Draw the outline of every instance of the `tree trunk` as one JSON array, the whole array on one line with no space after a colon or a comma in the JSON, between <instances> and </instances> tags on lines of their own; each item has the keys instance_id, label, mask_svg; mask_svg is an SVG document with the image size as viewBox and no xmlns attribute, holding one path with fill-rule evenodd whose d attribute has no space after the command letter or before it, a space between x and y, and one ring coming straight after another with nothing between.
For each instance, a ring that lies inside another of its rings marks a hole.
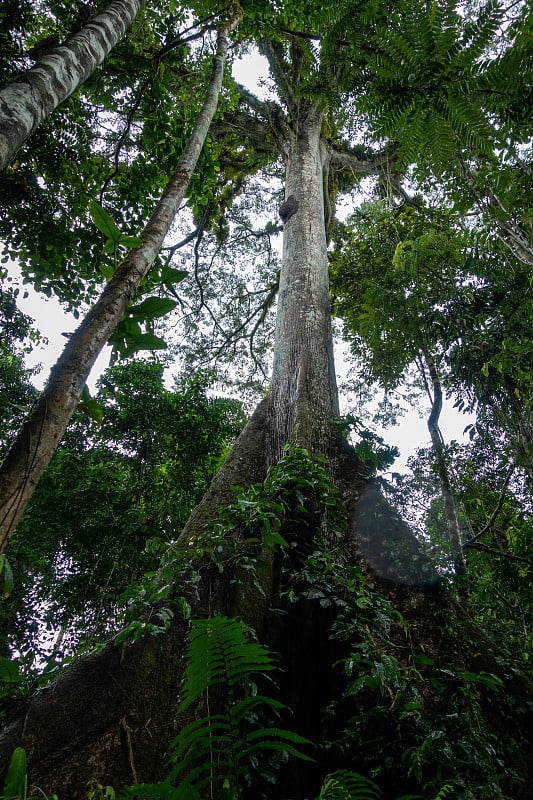
<instances>
[{"instance_id":1,"label":"tree trunk","mask_svg":"<svg viewBox=\"0 0 533 800\"><path fill-rule=\"evenodd\" d=\"M401 540L406 539L401 524L385 522L382 502L370 488L358 513L358 497L367 483L364 466L344 448L333 424L338 408L333 359L322 187L323 153L321 142L321 114L310 107L286 145L287 198L294 196L299 208L285 223L283 260L273 374L270 392L256 410L200 505L193 513L181 538L194 538L234 496L231 487L261 481L269 465L278 462L285 444L299 445L332 458L332 470L353 522L349 537L354 548L357 529L372 547L383 576L392 577L402 569ZM28 751L31 784L47 791L85 791L90 778L118 787L136 780L153 781L164 774L164 751L171 734L177 701L180 663L186 626L178 617L161 643L148 637L143 643L126 646L124 654L112 645L80 662L51 688L31 701L23 723L15 721L0 743L0 751L5 762L18 742ZM192 603L195 617L216 613L236 614L262 632L274 586L275 569L272 560L265 560L261 594L253 587L229 586L227 577L207 568ZM392 540L397 550L383 557ZM402 561L413 561L409 546Z\"/></svg>"},{"instance_id":2,"label":"tree trunk","mask_svg":"<svg viewBox=\"0 0 533 800\"><path fill-rule=\"evenodd\" d=\"M141 235L144 245L131 251L119 266L98 300L70 339L58 361L52 370L46 386L21 429L0 468L0 552L6 548L11 533L15 528L76 407L90 371L103 347L121 319L141 282L148 272L173 221L195 167L216 109L223 78L225 60L229 42L228 35L236 24L235 19L219 32L212 76L203 106L199 114L187 145L166 187L156 208Z\"/></svg>"},{"instance_id":3,"label":"tree trunk","mask_svg":"<svg viewBox=\"0 0 533 800\"><path fill-rule=\"evenodd\" d=\"M434 358L428 351L424 349L423 355L432 383L433 396L431 412L427 424L430 435L437 468L444 506L444 512L454 569L457 576L464 576L466 571L463 549L454 493L451 483L439 427L439 420L442 407L442 388Z\"/></svg>"},{"instance_id":4,"label":"tree trunk","mask_svg":"<svg viewBox=\"0 0 533 800\"><path fill-rule=\"evenodd\" d=\"M329 283L324 208L323 168L327 168L327 153L321 141L322 113L311 105L306 114L301 115L296 130L292 132L286 146L286 205L290 204L290 215L284 225L283 250L283 267L280 278L273 371L269 396L274 423L269 443L268 463L275 463L281 458L283 447L288 441L306 448L311 452L329 455L333 438L333 420L339 413L331 330Z\"/></svg>"},{"instance_id":5,"label":"tree trunk","mask_svg":"<svg viewBox=\"0 0 533 800\"><path fill-rule=\"evenodd\" d=\"M114 0L105 11L96 16L78 32L67 39L65 43L40 59L36 65L0 91L0 169L5 168L11 161L19 148L48 115L89 77L126 33L146 0Z\"/></svg>"}]
</instances>

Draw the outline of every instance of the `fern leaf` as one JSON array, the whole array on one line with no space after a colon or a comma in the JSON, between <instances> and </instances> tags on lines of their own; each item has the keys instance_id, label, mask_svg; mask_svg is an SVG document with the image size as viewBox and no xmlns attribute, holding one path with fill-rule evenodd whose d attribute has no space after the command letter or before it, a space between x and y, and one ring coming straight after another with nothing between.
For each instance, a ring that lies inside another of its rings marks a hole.
<instances>
[{"instance_id":1,"label":"fern leaf","mask_svg":"<svg viewBox=\"0 0 533 800\"><path fill-rule=\"evenodd\" d=\"M136 784L130 787L126 787L121 791L120 800L125 800L128 798L135 800L140 797L144 800L177 800L176 790L169 782L166 781L155 784ZM199 794L193 789L186 800L199 800Z\"/></svg>"},{"instance_id":2,"label":"fern leaf","mask_svg":"<svg viewBox=\"0 0 533 800\"><path fill-rule=\"evenodd\" d=\"M184 711L213 685L223 684L226 688L215 701L224 707L222 712L194 720L183 728L172 744L170 780L178 783L174 792L168 796L176 800L192 800L206 785L219 786L222 781L237 789L240 780L260 752L271 750L285 753L304 760L312 760L295 746L309 743L296 733L277 728L258 727L260 716L266 712L271 716L285 707L282 703L268 696L249 694L236 699L237 686L245 693L250 690L251 676L266 673L276 668L273 657L268 649L248 639L248 629L237 620L223 617L193 621L186 658L186 667L180 712ZM251 725L257 726L251 731L243 732Z\"/></svg>"},{"instance_id":3,"label":"fern leaf","mask_svg":"<svg viewBox=\"0 0 533 800\"><path fill-rule=\"evenodd\" d=\"M313 762L313 758L304 753L293 745L306 745L311 746L312 744L308 739L294 732L278 728L269 728L254 731L247 735L242 752L243 757L248 757L254 753L266 750L272 750L280 752L285 752L302 760Z\"/></svg>"},{"instance_id":4,"label":"fern leaf","mask_svg":"<svg viewBox=\"0 0 533 800\"><path fill-rule=\"evenodd\" d=\"M211 686L221 684L233 686L251 675L271 671L276 668L273 658L267 649L247 639L245 626L237 620L224 617L216 617L209 619L193 620L190 636L181 705L179 711L183 712Z\"/></svg>"},{"instance_id":5,"label":"fern leaf","mask_svg":"<svg viewBox=\"0 0 533 800\"><path fill-rule=\"evenodd\" d=\"M357 773L346 770L340 770L327 777L323 785L319 798L319 800L381 800L381 793L378 786L371 780Z\"/></svg>"},{"instance_id":6,"label":"fern leaf","mask_svg":"<svg viewBox=\"0 0 533 800\"><path fill-rule=\"evenodd\" d=\"M267 709L277 711L284 709L286 706L281 702L269 697L259 695L246 697L234 704L231 710L231 718L234 724L238 725L251 715L256 713L260 710L266 711Z\"/></svg>"}]
</instances>

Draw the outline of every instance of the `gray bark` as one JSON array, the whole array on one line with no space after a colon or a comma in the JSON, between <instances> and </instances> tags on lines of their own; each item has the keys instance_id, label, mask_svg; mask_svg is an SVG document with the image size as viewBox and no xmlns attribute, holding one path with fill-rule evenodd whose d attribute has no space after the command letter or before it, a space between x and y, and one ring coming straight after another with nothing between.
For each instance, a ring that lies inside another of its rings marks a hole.
<instances>
[{"instance_id":1,"label":"gray bark","mask_svg":"<svg viewBox=\"0 0 533 800\"><path fill-rule=\"evenodd\" d=\"M65 43L40 59L36 65L0 91L0 169L5 168L12 160L18 149L45 118L92 74L127 31L146 0L114 0L105 11L96 16L78 32L70 37Z\"/></svg>"},{"instance_id":2,"label":"gray bark","mask_svg":"<svg viewBox=\"0 0 533 800\"><path fill-rule=\"evenodd\" d=\"M433 393L432 408L427 424L430 435L437 468L444 506L444 512L448 533L453 563L456 574L460 576L465 574L466 568L454 494L446 461L439 425L439 420L442 409L442 388L434 358L425 348L423 352L425 362L431 379Z\"/></svg>"},{"instance_id":3,"label":"gray bark","mask_svg":"<svg viewBox=\"0 0 533 800\"><path fill-rule=\"evenodd\" d=\"M270 390L271 412L277 422L269 441L268 463L276 463L282 455L283 446L290 441L315 452L328 453L332 432L332 421L339 413L332 343L328 270L323 195L323 164L328 154L321 142L322 114L312 107L306 115L300 114L297 129L286 144L286 199L293 198L298 208L284 224L283 257L278 302L274 363Z\"/></svg>"},{"instance_id":4,"label":"gray bark","mask_svg":"<svg viewBox=\"0 0 533 800\"><path fill-rule=\"evenodd\" d=\"M16 526L74 411L92 366L123 315L141 282L148 272L173 221L195 167L216 109L223 78L225 60L229 42L228 33L237 23L231 22L219 33L212 75L203 106L199 114L187 145L151 217L141 235L143 246L131 251L119 266L97 301L69 341L51 373L45 389L25 422L0 468L0 552L6 547L10 535Z\"/></svg>"}]
</instances>

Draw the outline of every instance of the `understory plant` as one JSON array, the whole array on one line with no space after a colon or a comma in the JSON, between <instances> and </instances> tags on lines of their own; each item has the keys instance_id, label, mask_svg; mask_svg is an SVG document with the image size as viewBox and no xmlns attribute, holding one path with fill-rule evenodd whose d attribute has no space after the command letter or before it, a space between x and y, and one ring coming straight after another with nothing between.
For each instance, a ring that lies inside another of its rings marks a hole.
<instances>
[{"instance_id":1,"label":"understory plant","mask_svg":"<svg viewBox=\"0 0 533 800\"><path fill-rule=\"evenodd\" d=\"M251 632L241 621L220 617L192 621L189 644L187 649L185 675L178 715L185 724L170 746L169 772L164 782L151 785L137 785L128 790L124 797L167 798L174 800L194 800L203 796L216 797L222 800L237 800L242 797L246 784L274 777L265 766L269 752L311 761L311 757L299 748L311 744L305 738L276 724L285 706L273 697L258 693L256 680L264 681L277 667L268 648L250 639Z\"/></svg>"},{"instance_id":2,"label":"understory plant","mask_svg":"<svg viewBox=\"0 0 533 800\"><path fill-rule=\"evenodd\" d=\"M336 687L331 700L323 710L322 736L318 746L329 762L344 768L332 774L323 787L321 797L356 798L394 798L398 800L424 800L447 797L457 800L509 800L515 776L508 765L513 744L502 740L487 726L482 709L495 703L505 703L504 683L499 675L484 670L472 671L461 662L461 651L473 648L466 629L446 630L447 654L444 658L433 652L431 641L426 649L414 647L409 623L376 588L360 568L342 563L341 556L318 539L316 547L301 567L289 576L287 598L291 605L310 601L329 611L333 618L329 634L342 656L332 667L332 684ZM512 667L501 663L502 675Z\"/></svg>"}]
</instances>

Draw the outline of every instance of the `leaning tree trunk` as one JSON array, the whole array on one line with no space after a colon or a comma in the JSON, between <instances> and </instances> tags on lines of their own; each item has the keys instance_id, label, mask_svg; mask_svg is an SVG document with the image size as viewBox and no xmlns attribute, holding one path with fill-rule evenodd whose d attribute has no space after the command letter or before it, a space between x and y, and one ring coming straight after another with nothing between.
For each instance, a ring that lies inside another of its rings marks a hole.
<instances>
[{"instance_id":1,"label":"leaning tree trunk","mask_svg":"<svg viewBox=\"0 0 533 800\"><path fill-rule=\"evenodd\" d=\"M439 420L442 409L442 388L434 358L425 348L423 352L425 362L432 382L432 408L427 424L431 439L433 451L435 458L444 507L444 513L454 569L457 576L464 576L466 572L462 541L454 492L452 487L439 426Z\"/></svg>"},{"instance_id":2,"label":"leaning tree trunk","mask_svg":"<svg viewBox=\"0 0 533 800\"><path fill-rule=\"evenodd\" d=\"M194 170L217 106L224 73L224 66L229 43L228 34L237 23L236 18L220 30L212 75L203 106L199 113L187 145L164 191L158 204L141 235L142 246L131 251L119 266L100 296L68 343L51 373L45 388L23 425L0 468L0 553L7 546L10 535L15 528L75 409L90 371L102 349L118 324L141 282L148 272L173 221Z\"/></svg>"},{"instance_id":3,"label":"leaning tree trunk","mask_svg":"<svg viewBox=\"0 0 533 800\"><path fill-rule=\"evenodd\" d=\"M40 59L36 65L0 91L0 169L5 168L12 160L17 151L30 135L53 110L66 99L92 74L127 31L146 0L114 0L105 11L96 16L78 32L67 39L65 43Z\"/></svg>"}]
</instances>

